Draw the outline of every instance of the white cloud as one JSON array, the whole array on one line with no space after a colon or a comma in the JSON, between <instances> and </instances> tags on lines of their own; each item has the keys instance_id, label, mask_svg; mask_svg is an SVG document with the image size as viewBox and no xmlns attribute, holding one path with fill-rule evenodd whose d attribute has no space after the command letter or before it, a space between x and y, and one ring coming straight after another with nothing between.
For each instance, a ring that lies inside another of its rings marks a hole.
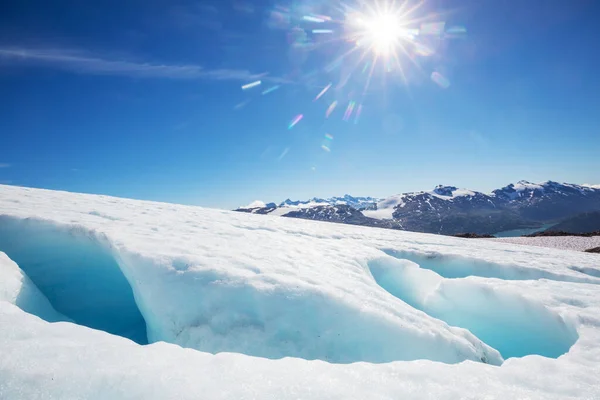
<instances>
[{"instance_id":1,"label":"white cloud","mask_svg":"<svg viewBox=\"0 0 600 400\"><path fill-rule=\"evenodd\" d=\"M7 163L0 163L0 168L7 168L11 167L11 164Z\"/></svg>"},{"instance_id":2,"label":"white cloud","mask_svg":"<svg viewBox=\"0 0 600 400\"><path fill-rule=\"evenodd\" d=\"M600 189L600 184L595 184L597 185L584 183L582 186L590 187L591 188Z\"/></svg>"},{"instance_id":3,"label":"white cloud","mask_svg":"<svg viewBox=\"0 0 600 400\"><path fill-rule=\"evenodd\" d=\"M73 72L97 75L110 75L149 78L192 79L229 80L251 81L261 79L277 82L285 81L284 79L275 77L267 77L268 73L257 74L246 70L232 69L206 69L201 66L192 64L174 65L111 59L85 54L74 50L56 49L35 49L16 47L0 47L0 59L4 59L14 63L33 65L39 65L57 68Z\"/></svg>"}]
</instances>

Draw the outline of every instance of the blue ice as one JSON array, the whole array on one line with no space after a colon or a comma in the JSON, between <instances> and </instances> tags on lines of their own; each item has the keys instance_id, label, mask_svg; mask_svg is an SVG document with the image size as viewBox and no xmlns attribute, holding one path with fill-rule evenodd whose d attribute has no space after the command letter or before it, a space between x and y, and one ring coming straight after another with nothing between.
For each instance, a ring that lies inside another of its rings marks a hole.
<instances>
[{"instance_id":1,"label":"blue ice","mask_svg":"<svg viewBox=\"0 0 600 400\"><path fill-rule=\"evenodd\" d=\"M92 234L80 228L62 227L40 220L28 219L22 220L10 217L0 216L0 250L6 253L24 271L57 311L78 324L128 338L140 344L147 344L146 324L136 304L131 287L106 245L102 243Z\"/></svg>"}]
</instances>

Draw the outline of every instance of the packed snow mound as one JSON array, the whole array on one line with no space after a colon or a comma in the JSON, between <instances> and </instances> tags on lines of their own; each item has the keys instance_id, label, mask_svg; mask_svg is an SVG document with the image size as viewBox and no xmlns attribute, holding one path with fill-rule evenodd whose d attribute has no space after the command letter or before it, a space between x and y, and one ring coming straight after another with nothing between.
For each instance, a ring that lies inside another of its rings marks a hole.
<instances>
[{"instance_id":1,"label":"packed snow mound","mask_svg":"<svg viewBox=\"0 0 600 400\"><path fill-rule=\"evenodd\" d=\"M596 255L535 248L519 248L501 243L263 216L160 203L6 186L0 186L0 249L17 264L0 254L0 397L5 398L208 398L493 398L501 394L513 398L596 398L600 393L596 378L600 371L600 278L584 272L598 269Z\"/></svg>"}]
</instances>

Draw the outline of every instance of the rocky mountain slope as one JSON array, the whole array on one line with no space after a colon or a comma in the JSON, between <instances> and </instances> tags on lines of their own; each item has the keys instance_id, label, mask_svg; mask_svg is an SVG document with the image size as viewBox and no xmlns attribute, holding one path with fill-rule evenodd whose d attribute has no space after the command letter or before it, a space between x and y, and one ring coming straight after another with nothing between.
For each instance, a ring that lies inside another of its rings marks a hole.
<instances>
[{"instance_id":1,"label":"rocky mountain slope","mask_svg":"<svg viewBox=\"0 0 600 400\"><path fill-rule=\"evenodd\" d=\"M553 231L562 231L572 233L580 233L600 231L600 211L596 211L592 212L588 212L576 215L568 218L555 225L550 229Z\"/></svg>"},{"instance_id":2,"label":"rocky mountain slope","mask_svg":"<svg viewBox=\"0 0 600 400\"><path fill-rule=\"evenodd\" d=\"M353 197L348 195L326 199L313 198L307 201L297 201L287 200L277 205L273 203L266 204L257 202L235 211L335 222L450 235L468 232L479 234L490 234L507 230L533 228L549 223L554 223L577 214L595 211L600 211L600 189L594 187L549 181L539 184L519 180L518 184L510 184L489 194L450 186L438 186L430 191L414 192L391 196L383 199L368 197Z\"/></svg>"}]
</instances>

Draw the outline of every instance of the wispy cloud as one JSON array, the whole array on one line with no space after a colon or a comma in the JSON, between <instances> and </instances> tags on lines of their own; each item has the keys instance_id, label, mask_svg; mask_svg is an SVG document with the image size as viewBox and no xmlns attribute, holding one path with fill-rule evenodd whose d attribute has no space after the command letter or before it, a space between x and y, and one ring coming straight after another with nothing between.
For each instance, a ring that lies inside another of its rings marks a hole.
<instances>
[{"instance_id":1,"label":"wispy cloud","mask_svg":"<svg viewBox=\"0 0 600 400\"><path fill-rule=\"evenodd\" d=\"M97 75L103 75L126 76L140 78L194 79L251 81L256 79L260 79L278 82L284 81L284 79L275 77L269 77L267 73L253 73L247 70L231 69L206 69L199 65L189 64L177 65L110 59L82 53L77 51L61 49L38 49L14 47L0 47L0 59L16 64L36 65L56 68L72 72Z\"/></svg>"},{"instance_id":2,"label":"wispy cloud","mask_svg":"<svg viewBox=\"0 0 600 400\"><path fill-rule=\"evenodd\" d=\"M0 168L7 168L11 167L11 164L7 163L0 163Z\"/></svg>"},{"instance_id":3,"label":"wispy cloud","mask_svg":"<svg viewBox=\"0 0 600 400\"><path fill-rule=\"evenodd\" d=\"M278 157L277 156L277 161L281 161L288 153L290 149L289 147L286 147Z\"/></svg>"}]
</instances>

